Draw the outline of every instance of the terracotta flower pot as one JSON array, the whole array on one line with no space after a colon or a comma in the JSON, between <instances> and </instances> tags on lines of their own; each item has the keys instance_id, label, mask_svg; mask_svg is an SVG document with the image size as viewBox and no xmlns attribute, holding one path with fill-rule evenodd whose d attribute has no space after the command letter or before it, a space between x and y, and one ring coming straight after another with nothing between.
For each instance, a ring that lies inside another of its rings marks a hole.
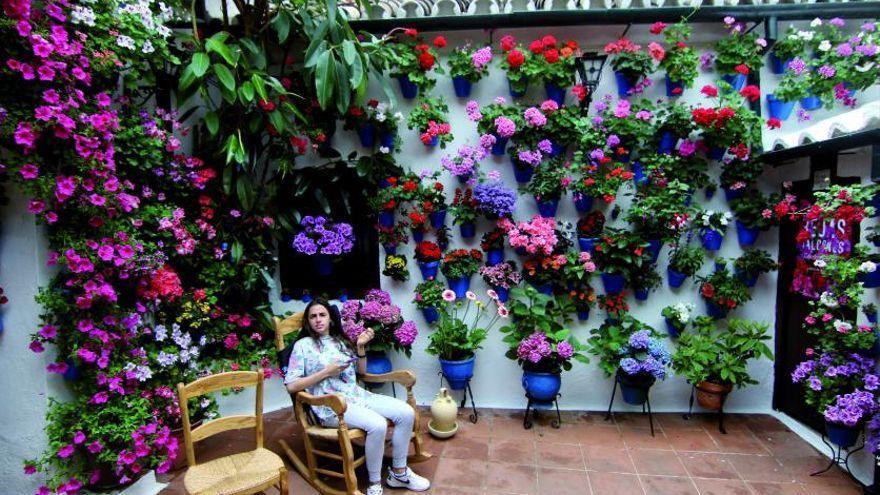
<instances>
[{"instance_id":1,"label":"terracotta flower pot","mask_svg":"<svg viewBox=\"0 0 880 495\"><path fill-rule=\"evenodd\" d=\"M718 384L706 381L697 384L696 389L696 397L699 405L706 409L713 410L720 410L722 406L724 398L732 391L733 385L728 383L726 384Z\"/></svg>"}]
</instances>

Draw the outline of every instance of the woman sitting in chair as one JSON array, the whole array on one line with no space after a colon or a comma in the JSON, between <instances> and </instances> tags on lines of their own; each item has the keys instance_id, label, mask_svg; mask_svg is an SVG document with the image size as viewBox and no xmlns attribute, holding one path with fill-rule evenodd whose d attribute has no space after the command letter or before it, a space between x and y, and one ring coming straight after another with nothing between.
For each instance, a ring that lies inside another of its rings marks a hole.
<instances>
[{"instance_id":1,"label":"woman sitting in chair","mask_svg":"<svg viewBox=\"0 0 880 495\"><path fill-rule=\"evenodd\" d=\"M366 432L365 453L370 485L366 495L382 495L381 472L387 426L386 418L393 422L394 428L392 439L393 459L386 482L391 487L425 492L430 486L430 482L412 471L407 465L408 448L413 431L414 412L408 403L398 399L369 392L357 384L356 373L366 374L366 346L374 336L374 330L368 329L358 336L355 351L343 333L339 312L324 299L314 299L307 306L304 313L302 338L294 344L284 381L289 392L293 394L304 390L313 395L340 394L346 401L347 407L344 417L348 426L362 429ZM330 407L322 406L311 408L324 426L338 427L338 419Z\"/></svg>"}]
</instances>

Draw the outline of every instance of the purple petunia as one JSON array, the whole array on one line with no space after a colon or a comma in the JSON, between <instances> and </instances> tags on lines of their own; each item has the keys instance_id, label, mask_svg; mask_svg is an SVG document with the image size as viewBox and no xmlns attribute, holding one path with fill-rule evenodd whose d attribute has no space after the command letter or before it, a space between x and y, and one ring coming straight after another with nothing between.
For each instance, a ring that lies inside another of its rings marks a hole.
<instances>
[{"instance_id":1,"label":"purple petunia","mask_svg":"<svg viewBox=\"0 0 880 495\"><path fill-rule=\"evenodd\" d=\"M855 427L866 418L877 410L876 402L873 394L869 392L856 389L854 392L837 396L834 404L827 406L824 413L825 420L829 422L850 427Z\"/></svg>"},{"instance_id":2,"label":"purple petunia","mask_svg":"<svg viewBox=\"0 0 880 495\"><path fill-rule=\"evenodd\" d=\"M489 183L480 183L474 188L473 197L477 201L479 210L485 214L499 218L507 217L511 216L515 209L517 195L514 190L504 187L500 182L491 182Z\"/></svg>"},{"instance_id":3,"label":"purple petunia","mask_svg":"<svg viewBox=\"0 0 880 495\"><path fill-rule=\"evenodd\" d=\"M353 230L350 224L344 223L328 224L327 219L320 217L304 216L300 223L304 230L297 234L294 239L292 245L298 252L308 255L313 255L319 253L327 255L338 255L350 252L354 244Z\"/></svg>"}]
</instances>

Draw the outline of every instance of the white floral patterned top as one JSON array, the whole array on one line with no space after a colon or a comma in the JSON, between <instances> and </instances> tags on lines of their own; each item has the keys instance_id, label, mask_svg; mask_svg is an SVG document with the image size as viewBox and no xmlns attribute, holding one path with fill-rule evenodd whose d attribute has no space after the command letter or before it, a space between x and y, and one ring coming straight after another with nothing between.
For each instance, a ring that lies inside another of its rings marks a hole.
<instances>
[{"instance_id":1,"label":"white floral patterned top","mask_svg":"<svg viewBox=\"0 0 880 495\"><path fill-rule=\"evenodd\" d=\"M369 392L358 385L356 376L357 370L357 357L349 352L341 343L337 342L330 336L320 338L320 344L310 337L303 338L296 342L293 347L284 380L285 384L291 383L302 377L311 375L320 371L335 360L351 363L339 375L327 378L306 389L308 393L314 395L339 394L350 404L358 404L363 405ZM326 423L328 419L335 418L335 414L331 408L326 406L313 406L312 410L322 423Z\"/></svg>"}]
</instances>

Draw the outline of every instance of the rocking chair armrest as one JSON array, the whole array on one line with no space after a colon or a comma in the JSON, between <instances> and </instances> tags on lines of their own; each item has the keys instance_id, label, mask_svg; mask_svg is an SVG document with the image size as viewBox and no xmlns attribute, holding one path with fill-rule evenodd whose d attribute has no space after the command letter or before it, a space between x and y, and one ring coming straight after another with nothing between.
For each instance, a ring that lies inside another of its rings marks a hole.
<instances>
[{"instance_id":1,"label":"rocking chair armrest","mask_svg":"<svg viewBox=\"0 0 880 495\"><path fill-rule=\"evenodd\" d=\"M368 373L364 374L359 374L358 378L363 381L369 383L381 383L394 382L399 383L408 389L412 388L416 382L415 374L409 370L399 370L381 374L372 374Z\"/></svg>"},{"instance_id":2,"label":"rocking chair armrest","mask_svg":"<svg viewBox=\"0 0 880 495\"><path fill-rule=\"evenodd\" d=\"M310 406L323 406L330 407L336 415L341 417L345 412L347 408L345 398L338 394L329 394L317 396L301 391L296 394L296 399Z\"/></svg>"}]
</instances>

